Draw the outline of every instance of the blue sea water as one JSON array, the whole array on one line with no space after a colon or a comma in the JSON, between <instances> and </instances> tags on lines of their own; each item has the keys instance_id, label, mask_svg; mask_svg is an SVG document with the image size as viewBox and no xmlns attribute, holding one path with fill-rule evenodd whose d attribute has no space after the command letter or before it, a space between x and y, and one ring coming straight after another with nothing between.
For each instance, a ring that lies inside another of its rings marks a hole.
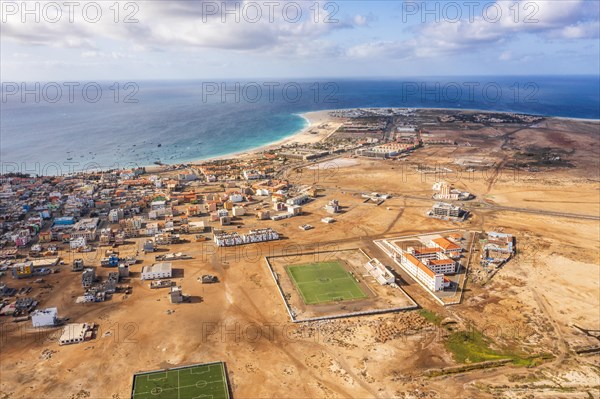
<instances>
[{"instance_id":1,"label":"blue sea water","mask_svg":"<svg viewBox=\"0 0 600 399\"><path fill-rule=\"evenodd\" d=\"M522 77L440 78L321 80L235 81L142 81L126 87L126 82L98 82L102 92L98 97L94 82L81 82L73 91L71 98L64 83L41 83L36 97L34 83L28 83L29 94L24 95L6 82L2 84L2 101L0 105L0 159L3 173L14 170L42 174L52 174L100 168L127 167L149 165L155 162L174 163L203 159L252 149L291 135L305 127L307 121L297 114L309 111L361 107L396 107L476 109L589 119L600 119L600 76ZM85 94L82 89L85 83L90 83ZM60 97L56 85L63 91Z\"/></svg>"}]
</instances>

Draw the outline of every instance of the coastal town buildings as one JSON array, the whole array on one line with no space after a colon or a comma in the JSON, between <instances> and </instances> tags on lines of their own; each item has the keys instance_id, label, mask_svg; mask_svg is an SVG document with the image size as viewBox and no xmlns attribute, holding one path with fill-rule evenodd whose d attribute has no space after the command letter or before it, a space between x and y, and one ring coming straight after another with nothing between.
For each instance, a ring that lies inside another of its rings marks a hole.
<instances>
[{"instance_id":1,"label":"coastal town buildings","mask_svg":"<svg viewBox=\"0 0 600 399\"><path fill-rule=\"evenodd\" d=\"M276 240L280 239L280 234L270 228L263 229L251 230L245 234L239 234L235 232L214 231L214 242L219 247L223 247L241 245Z\"/></svg>"}]
</instances>

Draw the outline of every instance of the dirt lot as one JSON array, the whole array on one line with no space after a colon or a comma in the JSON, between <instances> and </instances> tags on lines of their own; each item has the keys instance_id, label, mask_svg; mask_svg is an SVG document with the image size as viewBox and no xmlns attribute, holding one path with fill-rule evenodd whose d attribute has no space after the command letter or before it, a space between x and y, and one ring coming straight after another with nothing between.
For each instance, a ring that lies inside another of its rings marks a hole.
<instances>
[{"instance_id":1,"label":"dirt lot","mask_svg":"<svg viewBox=\"0 0 600 399\"><path fill-rule=\"evenodd\" d=\"M490 134L491 138L460 138L462 131L455 132L459 142L469 141L473 147L424 147L403 161L357 160L356 164L342 166L316 180L325 192L304 207L305 215L279 222L256 221L253 216L243 217L241 230L267 225L284 234L285 240L218 251L210 242L172 245L170 252L185 251L194 259L173 262L181 272L175 280L193 298L192 303L170 304L165 290L152 290L137 278L142 265L153 263L153 254L132 268L132 295L116 294L110 302L75 305L75 296L81 295L80 274L66 268L44 279L48 285L2 277L0 281L16 287L31 285L41 308L57 306L61 317L68 317L70 322L95 322L101 326L97 338L79 345L59 346L57 340L31 332L29 322L17 323L1 318L0 398L129 398L133 372L211 361L226 361L234 398L320 397L439 398L455 397L574 398L599 398L600 355L576 355L573 347L599 344L572 325L600 331L599 221L543 212L598 216L600 209L598 165L598 124L559 121L544 122L544 126L529 133L489 128L476 134ZM371 240L458 227L473 230L503 230L516 236L518 254L485 285L468 282L462 304L441 308L415 283L402 282L402 288L422 307L460 329L476 328L492 340L491 348L535 353L550 353L553 357L530 368L516 365L430 377L423 375L426 370L457 365L446 343L450 331L415 311L296 325L291 323L264 261L264 255L361 246L372 256L385 259ZM575 167L552 167L515 173L510 168L429 176L416 172L416 165L456 165L453 160L474 154L497 159L500 165L523 145L568 146L568 158ZM431 185L443 176L478 197L467 204L473 215L468 221L458 224L426 218L425 213L433 204ZM337 198L344 208L331 225L321 223L327 201ZM360 192L394 193L393 197L379 206L363 202ZM221 282L205 286L196 280L203 274L217 274ZM308 223L316 228L301 232L297 226ZM533 209L541 213L530 213L519 208Z\"/></svg>"}]
</instances>

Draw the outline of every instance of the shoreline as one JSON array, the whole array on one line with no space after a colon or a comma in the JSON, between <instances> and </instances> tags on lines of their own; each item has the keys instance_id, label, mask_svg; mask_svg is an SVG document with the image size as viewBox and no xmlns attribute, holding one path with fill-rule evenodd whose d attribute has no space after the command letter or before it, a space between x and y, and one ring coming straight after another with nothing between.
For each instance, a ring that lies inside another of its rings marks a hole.
<instances>
[{"instance_id":1,"label":"shoreline","mask_svg":"<svg viewBox=\"0 0 600 399\"><path fill-rule=\"evenodd\" d=\"M455 108L435 108L413 107L352 107L348 108L338 108L290 114L296 115L304 119L305 123L304 127L294 133L275 141L256 147L241 151L205 158L198 158L187 161L158 164L141 165L150 173L156 173L165 171L176 165L186 165L197 166L209 162L237 158L245 159L253 157L260 153L278 148L285 145L294 144L300 145L317 143L322 141L334 132L344 122L335 120L336 118L329 116L329 112L359 109L384 109L395 108L402 109L444 111L473 112L507 114L517 114L532 115L550 119L569 121L595 123L600 123L600 119L594 119L554 116L550 116L512 111L499 111L475 109Z\"/></svg>"},{"instance_id":2,"label":"shoreline","mask_svg":"<svg viewBox=\"0 0 600 399\"><path fill-rule=\"evenodd\" d=\"M234 157L239 158L245 158L289 144L310 144L320 142L336 130L341 123L332 123L329 113L333 110L327 110L315 111L293 114L298 116L305 120L305 127L288 136L261 146L242 151L207 158L199 159L184 163L176 163L179 164L185 164L198 165L207 162L219 160L230 159ZM323 126L328 124L328 127Z\"/></svg>"},{"instance_id":3,"label":"shoreline","mask_svg":"<svg viewBox=\"0 0 600 399\"><path fill-rule=\"evenodd\" d=\"M498 111L477 109L455 108L427 108L421 107L417 108L409 107L353 107L349 108L330 109L292 114L301 117L306 121L306 125L298 131L288 136L261 146L242 151L206 158L193 160L188 162L169 164L165 164L165 166L180 164L185 164L198 165L207 162L219 160L230 159L236 157L245 158L289 144L308 144L320 142L336 130L341 123L334 123L328 113L334 111L340 111L358 109L379 109L396 108L420 110L457 111L508 114L519 114L530 115L553 119L582 122L600 123L600 119L575 118L571 117L551 116L536 114L524 113L513 111ZM319 128L323 125L334 125L327 128ZM310 131L316 131L316 134L311 134ZM160 167L159 165L151 165L153 166Z\"/></svg>"}]
</instances>

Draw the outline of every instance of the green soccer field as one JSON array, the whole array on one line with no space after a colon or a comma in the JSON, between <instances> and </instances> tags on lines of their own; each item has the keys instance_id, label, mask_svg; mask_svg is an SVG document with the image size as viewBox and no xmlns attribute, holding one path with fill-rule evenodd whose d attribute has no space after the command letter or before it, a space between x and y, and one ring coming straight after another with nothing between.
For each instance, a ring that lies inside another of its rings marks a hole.
<instances>
[{"instance_id":1,"label":"green soccer field","mask_svg":"<svg viewBox=\"0 0 600 399\"><path fill-rule=\"evenodd\" d=\"M145 373L135 374L134 377L132 399L229 399L229 394L224 365L223 363L212 363L214 364L197 365L186 367Z\"/></svg>"},{"instance_id":2,"label":"green soccer field","mask_svg":"<svg viewBox=\"0 0 600 399\"><path fill-rule=\"evenodd\" d=\"M360 287L353 276L348 272L344 268L337 260L333 262L327 262L288 266L287 270L304 301L308 305L330 302L366 298L367 296Z\"/></svg>"}]
</instances>

